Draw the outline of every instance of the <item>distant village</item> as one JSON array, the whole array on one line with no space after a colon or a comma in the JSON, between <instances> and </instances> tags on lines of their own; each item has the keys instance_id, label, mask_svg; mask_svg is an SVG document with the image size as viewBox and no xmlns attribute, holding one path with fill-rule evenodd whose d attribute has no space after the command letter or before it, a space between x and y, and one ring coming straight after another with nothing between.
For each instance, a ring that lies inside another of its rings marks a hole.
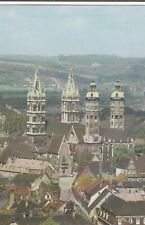
<instances>
[{"instance_id":1,"label":"distant village","mask_svg":"<svg viewBox=\"0 0 145 225\"><path fill-rule=\"evenodd\" d=\"M41 78L38 67L36 67L33 84L27 95L27 130L20 136L4 134L0 138L0 225L32 225L43 224L49 218L53 218L61 225L83 224L89 225L93 224L102 225L141 225L145 224L145 153L142 149L145 144L145 139L134 139L128 133L126 128L125 107L125 94L122 89L120 82L116 81L113 92L110 97L110 111L109 126L102 127L100 117L101 112L100 103L101 96L97 90L97 86L94 81L90 81L90 86L84 97L85 107L85 113L82 118L80 115L80 97L79 90L75 83L72 69L70 69L67 81L61 95L61 118L54 121L56 128L60 132L47 132L50 125L47 120L46 101L46 96L45 91L40 82ZM1 114L0 119L3 124L6 119L5 115ZM21 114L19 110L13 109L14 113ZM7 104L7 109L12 108ZM68 218L66 223L64 218Z\"/></svg>"}]
</instances>

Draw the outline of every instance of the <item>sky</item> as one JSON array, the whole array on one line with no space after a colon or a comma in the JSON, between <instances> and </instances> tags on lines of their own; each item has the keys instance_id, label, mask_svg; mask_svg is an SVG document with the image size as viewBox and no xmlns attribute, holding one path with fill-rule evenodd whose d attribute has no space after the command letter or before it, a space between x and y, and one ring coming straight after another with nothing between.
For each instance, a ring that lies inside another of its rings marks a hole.
<instances>
[{"instance_id":1,"label":"sky","mask_svg":"<svg viewBox=\"0 0 145 225\"><path fill-rule=\"evenodd\" d=\"M37 55L52 56L61 54L65 55L78 54L116 55L124 57L145 57L145 6L27 6L8 6L0 5L0 54L31 55Z\"/></svg>"}]
</instances>

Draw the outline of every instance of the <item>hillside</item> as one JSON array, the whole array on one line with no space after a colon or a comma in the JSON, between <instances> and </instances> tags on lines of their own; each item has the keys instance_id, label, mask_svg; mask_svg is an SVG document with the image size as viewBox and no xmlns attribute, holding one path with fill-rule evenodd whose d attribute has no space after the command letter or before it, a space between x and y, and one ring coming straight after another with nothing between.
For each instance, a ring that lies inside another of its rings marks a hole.
<instances>
[{"instance_id":1,"label":"hillside","mask_svg":"<svg viewBox=\"0 0 145 225\"><path fill-rule=\"evenodd\" d=\"M74 74L75 80L80 89L87 88L91 79L97 81L97 85L99 90L101 90L104 83L106 84L108 89L112 89L113 83L118 79L124 84L130 86L132 90L143 94L145 83L145 58L125 58L114 56L85 55L63 56L63 55L51 57L35 56L6 56L0 55L0 86L1 90L10 89L12 88L17 89L27 89L32 84L35 65L39 66L41 76L40 78L45 88L49 90L56 90L56 88L59 90L63 88L67 78L69 69L72 66Z\"/></svg>"}]
</instances>

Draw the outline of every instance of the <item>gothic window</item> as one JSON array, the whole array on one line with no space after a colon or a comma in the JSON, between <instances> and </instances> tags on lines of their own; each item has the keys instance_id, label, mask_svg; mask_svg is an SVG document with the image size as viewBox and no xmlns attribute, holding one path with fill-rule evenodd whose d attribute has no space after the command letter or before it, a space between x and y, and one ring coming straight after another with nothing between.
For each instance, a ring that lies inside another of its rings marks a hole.
<instances>
[{"instance_id":1,"label":"gothic window","mask_svg":"<svg viewBox=\"0 0 145 225\"><path fill-rule=\"evenodd\" d=\"M41 133L45 132L44 131L44 128L41 128Z\"/></svg>"},{"instance_id":2,"label":"gothic window","mask_svg":"<svg viewBox=\"0 0 145 225\"><path fill-rule=\"evenodd\" d=\"M43 104L42 109L43 112L45 110L45 106Z\"/></svg>"},{"instance_id":3,"label":"gothic window","mask_svg":"<svg viewBox=\"0 0 145 225\"><path fill-rule=\"evenodd\" d=\"M36 128L32 128L32 133L35 133L36 132Z\"/></svg>"},{"instance_id":4,"label":"gothic window","mask_svg":"<svg viewBox=\"0 0 145 225\"><path fill-rule=\"evenodd\" d=\"M62 161L63 163L66 162L66 159L64 155Z\"/></svg>"},{"instance_id":5,"label":"gothic window","mask_svg":"<svg viewBox=\"0 0 145 225\"><path fill-rule=\"evenodd\" d=\"M37 121L37 117L33 117L33 122L36 122Z\"/></svg>"},{"instance_id":6,"label":"gothic window","mask_svg":"<svg viewBox=\"0 0 145 225\"><path fill-rule=\"evenodd\" d=\"M33 106L33 111L36 111L37 109L36 105Z\"/></svg>"},{"instance_id":7,"label":"gothic window","mask_svg":"<svg viewBox=\"0 0 145 225\"><path fill-rule=\"evenodd\" d=\"M38 111L41 111L40 104L38 106Z\"/></svg>"}]
</instances>

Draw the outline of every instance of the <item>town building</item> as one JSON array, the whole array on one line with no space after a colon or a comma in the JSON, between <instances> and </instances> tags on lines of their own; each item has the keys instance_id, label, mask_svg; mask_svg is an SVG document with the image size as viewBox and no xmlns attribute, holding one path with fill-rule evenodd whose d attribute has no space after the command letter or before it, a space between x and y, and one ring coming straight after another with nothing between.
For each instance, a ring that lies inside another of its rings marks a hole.
<instances>
[{"instance_id":1,"label":"town building","mask_svg":"<svg viewBox=\"0 0 145 225\"><path fill-rule=\"evenodd\" d=\"M109 196L103 204L102 204L100 209L97 209L98 219L98 224L112 224L116 225L131 224L137 224L135 225L141 224L145 224L145 210L144 212L145 205L145 201L126 201L114 195L110 195L112 196Z\"/></svg>"},{"instance_id":2,"label":"town building","mask_svg":"<svg viewBox=\"0 0 145 225\"><path fill-rule=\"evenodd\" d=\"M31 136L46 135L46 119L45 115L46 113L45 109L46 105L46 97L45 92L43 87L42 89L39 78L39 74L38 67L36 67L34 78L33 86L32 87L29 91L27 95L27 135Z\"/></svg>"},{"instance_id":3,"label":"town building","mask_svg":"<svg viewBox=\"0 0 145 225\"><path fill-rule=\"evenodd\" d=\"M115 89L111 95L110 100L111 100L110 107L110 128L117 128L124 129L125 125L125 117L124 113L125 105L125 98L124 91L123 93L120 86L120 82L118 80L115 85Z\"/></svg>"},{"instance_id":4,"label":"town building","mask_svg":"<svg viewBox=\"0 0 145 225\"><path fill-rule=\"evenodd\" d=\"M80 97L78 89L75 84L73 76L72 70L71 68L69 75L68 80L65 86L65 87L62 92L61 99L61 122L64 123L79 123L80 121L79 109L79 105Z\"/></svg>"}]
</instances>

